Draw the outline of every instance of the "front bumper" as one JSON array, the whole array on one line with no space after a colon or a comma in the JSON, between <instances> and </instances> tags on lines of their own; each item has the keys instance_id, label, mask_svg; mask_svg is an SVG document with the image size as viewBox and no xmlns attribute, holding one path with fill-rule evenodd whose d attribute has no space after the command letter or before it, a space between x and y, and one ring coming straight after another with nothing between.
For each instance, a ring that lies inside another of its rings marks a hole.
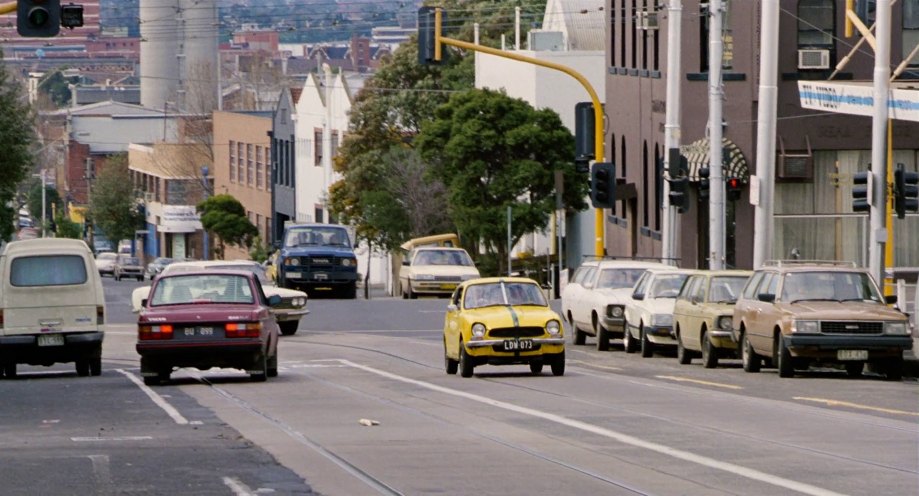
<instances>
[{"instance_id":1,"label":"front bumper","mask_svg":"<svg viewBox=\"0 0 919 496\"><path fill-rule=\"evenodd\" d=\"M283 309L272 309L271 312L275 315L276 321L282 322L299 320L302 317L310 313L310 310L306 309L297 310L289 309L291 310Z\"/></svg>"},{"instance_id":2,"label":"front bumper","mask_svg":"<svg viewBox=\"0 0 919 496\"><path fill-rule=\"evenodd\" d=\"M513 339L490 339L486 340L471 340L465 344L467 348L485 348L499 346L503 346L504 341L513 341ZM536 345L564 345L565 340L562 336L557 338L524 338L531 340Z\"/></svg>"},{"instance_id":3,"label":"front bumper","mask_svg":"<svg viewBox=\"0 0 919 496\"><path fill-rule=\"evenodd\" d=\"M672 326L645 326L644 329L649 340L656 345L669 345L676 346L677 344Z\"/></svg>"},{"instance_id":4,"label":"front bumper","mask_svg":"<svg viewBox=\"0 0 919 496\"><path fill-rule=\"evenodd\" d=\"M435 280L425 281L411 280L411 286L412 292L420 294L452 294L453 292L460 283L460 281L439 281Z\"/></svg>"},{"instance_id":5,"label":"front bumper","mask_svg":"<svg viewBox=\"0 0 919 496\"><path fill-rule=\"evenodd\" d=\"M706 333L713 347L721 349L730 349L734 350L738 349L738 343L732 330L727 330L713 329L715 330L710 330Z\"/></svg>"},{"instance_id":6,"label":"front bumper","mask_svg":"<svg viewBox=\"0 0 919 496\"><path fill-rule=\"evenodd\" d=\"M624 334L625 326L625 319L622 317L617 318L613 317L605 316L602 319L602 323L604 327L611 333L616 334Z\"/></svg>"},{"instance_id":7,"label":"front bumper","mask_svg":"<svg viewBox=\"0 0 919 496\"><path fill-rule=\"evenodd\" d=\"M913 348L913 338L909 335L874 335L870 336L850 335L813 335L787 335L783 337L785 344L793 356L816 358L835 358L837 350L869 350L869 359L876 357L901 356L904 350L909 350Z\"/></svg>"}]
</instances>

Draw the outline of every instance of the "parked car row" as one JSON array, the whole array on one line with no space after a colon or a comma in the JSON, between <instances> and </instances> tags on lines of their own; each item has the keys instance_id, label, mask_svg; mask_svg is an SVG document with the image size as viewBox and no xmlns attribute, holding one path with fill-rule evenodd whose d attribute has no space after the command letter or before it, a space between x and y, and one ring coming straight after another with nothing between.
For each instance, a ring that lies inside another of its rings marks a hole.
<instances>
[{"instance_id":1,"label":"parked car row","mask_svg":"<svg viewBox=\"0 0 919 496\"><path fill-rule=\"evenodd\" d=\"M852 376L860 375L867 364L891 380L900 380L903 372L903 351L913 347L908 315L890 306L897 298L883 296L867 270L845 262L773 261L754 271L729 270L715 271L681 269L657 263L604 259L587 261L579 267L562 293L562 312L572 331L574 344L583 345L587 336L596 336L598 350L608 350L610 337L622 337L624 351L652 358L657 350L674 349L680 364L688 364L699 357L706 368L716 367L720 358L741 358L746 372L758 372L762 366L777 367L780 377L789 377L814 365L841 365Z\"/></svg>"}]
</instances>

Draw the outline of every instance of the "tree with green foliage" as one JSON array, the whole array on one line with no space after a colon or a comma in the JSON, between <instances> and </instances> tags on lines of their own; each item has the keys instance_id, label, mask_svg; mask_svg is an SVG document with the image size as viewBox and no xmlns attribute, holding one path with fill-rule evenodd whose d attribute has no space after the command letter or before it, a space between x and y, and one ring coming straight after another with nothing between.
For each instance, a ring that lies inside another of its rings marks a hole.
<instances>
[{"instance_id":1,"label":"tree with green foliage","mask_svg":"<svg viewBox=\"0 0 919 496\"><path fill-rule=\"evenodd\" d=\"M0 157L0 239L9 240L14 232L14 223L18 216L18 205L13 205L19 185L29 177L29 172L33 163L33 156L30 150L35 141L33 121L33 114L21 89L21 85L12 79L5 66L0 63L0 150L4 150Z\"/></svg>"},{"instance_id":2,"label":"tree with green foliage","mask_svg":"<svg viewBox=\"0 0 919 496\"><path fill-rule=\"evenodd\" d=\"M106 163L105 168L99 172L93 184L90 200L89 215L93 224L101 229L108 239L117 244L119 240L128 239L134 239L135 231L143 228L145 219L142 205L134 189L129 172L127 155L123 153L111 157Z\"/></svg>"},{"instance_id":3,"label":"tree with green foliage","mask_svg":"<svg viewBox=\"0 0 919 496\"><path fill-rule=\"evenodd\" d=\"M236 198L228 194L220 194L209 197L198 204L196 208L200 216L203 229L218 235L218 244L215 251L218 258L223 258L225 244L248 248L253 244L253 240L258 236L258 229L249 219L243 206Z\"/></svg>"},{"instance_id":4,"label":"tree with green foliage","mask_svg":"<svg viewBox=\"0 0 919 496\"><path fill-rule=\"evenodd\" d=\"M46 223L54 218L54 212L64 212L64 204L56 188L47 184L45 187L45 210L46 219L41 220ZM42 214L42 190L40 178L35 177L29 190L26 204L32 217L39 218Z\"/></svg>"},{"instance_id":5,"label":"tree with green foliage","mask_svg":"<svg viewBox=\"0 0 919 496\"><path fill-rule=\"evenodd\" d=\"M59 210L56 214L54 219L55 221L55 235L60 238L81 239L83 238L83 230L80 224L77 223L64 216L63 211Z\"/></svg>"},{"instance_id":6,"label":"tree with green foliage","mask_svg":"<svg viewBox=\"0 0 919 496\"><path fill-rule=\"evenodd\" d=\"M398 162L396 149L411 149L411 142L424 123L432 118L435 109L447 101L451 93L466 90L474 86L474 58L471 53L444 46L450 54L441 65L418 65L417 40L402 44L391 56L384 59L380 67L356 96L350 112L350 126L335 161L336 169L344 178L330 188L330 209L341 219L355 226L359 240L365 239L390 250L409 238L451 231L455 228L443 217L446 210L445 196L437 194L444 189L439 177L427 173L427 164L416 159L395 168L383 158L389 156ZM499 47L501 35L513 35L515 7L521 7L523 19L540 17L545 10L546 0L509 2L446 0L438 3L448 15L443 34L449 37L471 41L474 23L480 23L480 44ZM431 194L422 202L411 202L403 192L394 191L391 182L412 184L411 195ZM531 24L525 22L522 29L524 37ZM407 220L409 225L392 225ZM374 212L365 212L365 208L373 208Z\"/></svg>"},{"instance_id":7,"label":"tree with green foliage","mask_svg":"<svg viewBox=\"0 0 919 496\"><path fill-rule=\"evenodd\" d=\"M421 154L447 186L450 216L458 228L458 233L467 239L480 240L487 252L497 254L500 264L507 258L507 207L511 208L511 231L513 244L517 242L524 234L545 228L555 205L554 173L561 170L564 180L563 202L569 208L580 210L586 208L587 180L574 169L574 137L563 125L557 113L549 109L535 110L528 102L491 90L470 90L453 96L447 104L437 109L434 120L425 125L415 142Z\"/></svg>"}]
</instances>

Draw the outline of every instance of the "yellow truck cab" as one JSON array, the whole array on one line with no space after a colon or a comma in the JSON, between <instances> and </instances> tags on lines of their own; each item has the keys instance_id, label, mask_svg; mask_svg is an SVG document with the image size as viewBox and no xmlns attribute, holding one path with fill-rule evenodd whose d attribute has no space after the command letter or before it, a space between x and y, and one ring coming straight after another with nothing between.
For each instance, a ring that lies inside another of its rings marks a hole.
<instances>
[{"instance_id":1,"label":"yellow truck cab","mask_svg":"<svg viewBox=\"0 0 919 496\"><path fill-rule=\"evenodd\" d=\"M74 362L78 376L101 375L101 355L104 332L105 302L101 278L96 268L92 252L86 243L81 240L54 238L40 238L9 242L0 257L0 372L8 378L17 377L17 363L48 366L63 362Z\"/></svg>"}]
</instances>

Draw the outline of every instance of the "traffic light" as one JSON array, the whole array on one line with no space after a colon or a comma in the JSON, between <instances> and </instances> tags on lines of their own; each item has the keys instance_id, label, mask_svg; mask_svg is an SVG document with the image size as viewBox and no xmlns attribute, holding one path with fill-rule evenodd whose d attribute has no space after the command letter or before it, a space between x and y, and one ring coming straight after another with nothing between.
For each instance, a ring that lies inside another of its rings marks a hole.
<instances>
[{"instance_id":1,"label":"traffic light","mask_svg":"<svg viewBox=\"0 0 919 496\"><path fill-rule=\"evenodd\" d=\"M898 218L904 219L906 212L915 212L919 211L919 184L919 173L904 170L902 164L900 164L894 175L894 189L895 209Z\"/></svg>"},{"instance_id":2,"label":"traffic light","mask_svg":"<svg viewBox=\"0 0 919 496\"><path fill-rule=\"evenodd\" d=\"M742 183L740 179L735 177L727 178L725 185L727 198L732 201L736 201L740 199L741 194L742 190Z\"/></svg>"},{"instance_id":3,"label":"traffic light","mask_svg":"<svg viewBox=\"0 0 919 496\"><path fill-rule=\"evenodd\" d=\"M591 168L591 203L594 208L612 208L615 202L615 184L614 165L610 162L595 162Z\"/></svg>"},{"instance_id":4,"label":"traffic light","mask_svg":"<svg viewBox=\"0 0 919 496\"><path fill-rule=\"evenodd\" d=\"M436 47L437 43L437 37L435 33L436 28L435 15L437 8L433 7L421 7L418 11L418 48L419 64L423 65L434 64L441 64L447 53L443 51L439 60L435 58ZM441 27L446 21L446 14L441 8Z\"/></svg>"},{"instance_id":5,"label":"traffic light","mask_svg":"<svg viewBox=\"0 0 919 496\"><path fill-rule=\"evenodd\" d=\"M685 176L681 176L676 178L668 179L670 186L668 197L670 206L678 208L678 213L682 213L686 210L687 202L688 178Z\"/></svg>"},{"instance_id":6,"label":"traffic light","mask_svg":"<svg viewBox=\"0 0 919 496\"><path fill-rule=\"evenodd\" d=\"M17 0L17 30L20 36L29 37L52 37L59 34L61 22L61 9L60 0Z\"/></svg>"},{"instance_id":7,"label":"traffic light","mask_svg":"<svg viewBox=\"0 0 919 496\"><path fill-rule=\"evenodd\" d=\"M575 107L575 139L576 143L575 158L576 172L588 172L589 168L589 162L595 158L595 140L596 136L595 127L595 116L594 107L592 102L578 102Z\"/></svg>"},{"instance_id":8,"label":"traffic light","mask_svg":"<svg viewBox=\"0 0 919 496\"><path fill-rule=\"evenodd\" d=\"M872 174L867 171L858 172L853 175L852 202L852 210L855 212L865 212L869 211L871 207L870 203L872 183Z\"/></svg>"},{"instance_id":9,"label":"traffic light","mask_svg":"<svg viewBox=\"0 0 919 496\"><path fill-rule=\"evenodd\" d=\"M698 198L700 202L708 200L710 189L710 184L709 180L710 172L709 168L700 168L698 172L699 176L699 198Z\"/></svg>"}]
</instances>

